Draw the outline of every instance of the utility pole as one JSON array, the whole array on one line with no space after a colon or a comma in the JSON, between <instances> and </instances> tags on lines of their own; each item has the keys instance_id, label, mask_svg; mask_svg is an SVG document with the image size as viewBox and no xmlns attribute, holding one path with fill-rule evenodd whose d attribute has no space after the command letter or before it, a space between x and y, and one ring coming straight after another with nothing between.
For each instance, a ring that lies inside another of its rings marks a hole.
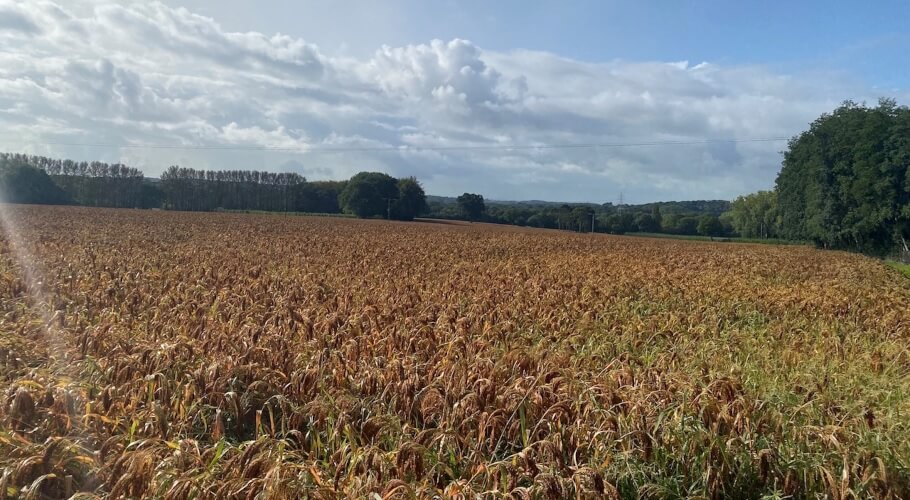
<instances>
[{"instance_id":1,"label":"utility pole","mask_svg":"<svg viewBox=\"0 0 910 500\"><path fill-rule=\"evenodd\" d=\"M391 220L391 201L399 199L397 198L384 198L387 202L387 220Z\"/></svg>"},{"instance_id":2,"label":"utility pole","mask_svg":"<svg viewBox=\"0 0 910 500\"><path fill-rule=\"evenodd\" d=\"M595 233L595 222L596 212L592 210L592 217L591 232L592 234Z\"/></svg>"}]
</instances>

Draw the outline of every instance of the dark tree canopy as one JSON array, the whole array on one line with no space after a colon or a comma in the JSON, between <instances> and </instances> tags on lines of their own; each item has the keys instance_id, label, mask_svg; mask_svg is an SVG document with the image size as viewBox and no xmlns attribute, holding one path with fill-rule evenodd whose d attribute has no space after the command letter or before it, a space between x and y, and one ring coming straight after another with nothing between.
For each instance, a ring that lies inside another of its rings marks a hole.
<instances>
[{"instance_id":1,"label":"dark tree canopy","mask_svg":"<svg viewBox=\"0 0 910 500\"><path fill-rule=\"evenodd\" d=\"M35 171L23 171L28 175L41 175L52 182L41 184L39 179L28 182L39 194L49 200L63 192L63 199L80 205L111 207L159 208L195 211L227 210L288 211L311 213L340 213L344 210L362 217L379 216L410 220L428 211L426 195L420 183L413 177L397 179L381 173L362 172L349 181L323 181L309 182L299 174L246 170L198 170L174 165L168 168L159 179L145 179L140 170L123 165L98 162L80 162L19 154L0 153L0 161L5 165L24 165ZM28 191L20 187L15 190L20 199Z\"/></svg>"},{"instance_id":2,"label":"dark tree canopy","mask_svg":"<svg viewBox=\"0 0 910 500\"><path fill-rule=\"evenodd\" d=\"M51 178L54 184L64 191L68 200L76 204L88 206L131 208L141 207L144 199L143 193L144 177L140 170L121 164L110 164L98 161L80 162L27 155L2 153L0 158L17 164L26 165L39 169Z\"/></svg>"},{"instance_id":3,"label":"dark tree canopy","mask_svg":"<svg viewBox=\"0 0 910 500\"><path fill-rule=\"evenodd\" d=\"M339 197L340 205L345 212L361 217L389 216L393 205L398 200L398 183L395 178L383 173L375 172L360 172L350 179Z\"/></svg>"},{"instance_id":4,"label":"dark tree canopy","mask_svg":"<svg viewBox=\"0 0 910 500\"><path fill-rule=\"evenodd\" d=\"M0 201L11 203L42 204L63 204L71 202L68 195L59 187L55 184L49 175L42 170L22 163L4 158L0 158Z\"/></svg>"},{"instance_id":5,"label":"dark tree canopy","mask_svg":"<svg viewBox=\"0 0 910 500\"><path fill-rule=\"evenodd\" d=\"M591 231L593 217L595 231L616 234L630 232L660 232L676 234L697 234L697 217L706 214L718 216L730 210L730 202L722 200L709 200L658 202L636 205L625 204L621 207L608 203L559 203L539 201L528 201L508 202L484 200L485 209L482 215L473 218L466 213L458 199L428 195L429 217L447 219L480 220L497 223L585 232ZM724 234L731 234L733 228L727 224L724 228ZM677 225L684 218L682 226Z\"/></svg>"},{"instance_id":6,"label":"dark tree canopy","mask_svg":"<svg viewBox=\"0 0 910 500\"><path fill-rule=\"evenodd\" d=\"M604 219L603 226L605 231L611 234L617 234L619 235L634 231L638 229L635 225L634 220L634 216L628 212L617 212L609 215Z\"/></svg>"},{"instance_id":7,"label":"dark tree canopy","mask_svg":"<svg viewBox=\"0 0 910 500\"><path fill-rule=\"evenodd\" d=\"M315 181L313 182L304 182L299 184L294 187L294 210L298 212L315 213L339 213L342 211L339 202L339 196L346 185L346 181Z\"/></svg>"},{"instance_id":8,"label":"dark tree canopy","mask_svg":"<svg viewBox=\"0 0 910 500\"><path fill-rule=\"evenodd\" d=\"M882 99L877 107L871 108L848 101L831 113L823 115L810 125L810 129L790 141L777 182L777 192L781 234L786 238L808 240L828 248L840 248L880 254L902 251L910 253L906 245L910 237L910 138L910 108L897 106L893 100Z\"/></svg>"},{"instance_id":9,"label":"dark tree canopy","mask_svg":"<svg viewBox=\"0 0 910 500\"><path fill-rule=\"evenodd\" d=\"M697 227L698 233L703 236L721 236L723 233L723 226L717 216L705 214L699 217Z\"/></svg>"},{"instance_id":10,"label":"dark tree canopy","mask_svg":"<svg viewBox=\"0 0 910 500\"><path fill-rule=\"evenodd\" d=\"M291 211L297 203L294 198L297 186L306 182L305 178L295 173L279 173L233 170L227 171L199 170L171 165L161 176L161 183L165 198L166 208L181 210L204 211L220 208L240 210Z\"/></svg>"},{"instance_id":11,"label":"dark tree canopy","mask_svg":"<svg viewBox=\"0 0 910 500\"><path fill-rule=\"evenodd\" d=\"M594 225L594 218L595 212L592 207L584 206L577 206L572 208L571 214L572 218L573 230L576 226L579 232L584 232L591 231Z\"/></svg>"},{"instance_id":12,"label":"dark tree canopy","mask_svg":"<svg viewBox=\"0 0 910 500\"><path fill-rule=\"evenodd\" d=\"M684 216L677 219L677 223L672 233L686 235L693 235L697 234L697 230L699 219L699 217L691 216Z\"/></svg>"},{"instance_id":13,"label":"dark tree canopy","mask_svg":"<svg viewBox=\"0 0 910 500\"><path fill-rule=\"evenodd\" d=\"M651 213L640 213L635 219L635 223L640 231L645 232L659 232L661 228L660 223Z\"/></svg>"},{"instance_id":14,"label":"dark tree canopy","mask_svg":"<svg viewBox=\"0 0 910 500\"><path fill-rule=\"evenodd\" d=\"M484 199L482 195L469 193L464 193L457 198L458 205L463 215L471 221L475 221L480 219L486 211L486 207Z\"/></svg>"},{"instance_id":15,"label":"dark tree canopy","mask_svg":"<svg viewBox=\"0 0 910 500\"><path fill-rule=\"evenodd\" d=\"M400 220L411 220L427 212L428 208L426 200L426 195L422 187L415 177L407 177L398 180L397 185L398 193L398 197L394 204L392 216Z\"/></svg>"},{"instance_id":16,"label":"dark tree canopy","mask_svg":"<svg viewBox=\"0 0 910 500\"><path fill-rule=\"evenodd\" d=\"M657 231L659 231L661 227L662 221L662 215L660 206L656 203L652 208L651 212L651 216L654 222Z\"/></svg>"}]
</instances>

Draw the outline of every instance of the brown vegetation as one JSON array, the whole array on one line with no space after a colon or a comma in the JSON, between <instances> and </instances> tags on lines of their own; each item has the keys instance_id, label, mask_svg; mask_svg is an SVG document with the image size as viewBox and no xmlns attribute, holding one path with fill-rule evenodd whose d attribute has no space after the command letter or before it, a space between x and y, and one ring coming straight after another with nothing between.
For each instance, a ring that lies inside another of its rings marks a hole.
<instances>
[{"instance_id":1,"label":"brown vegetation","mask_svg":"<svg viewBox=\"0 0 910 500\"><path fill-rule=\"evenodd\" d=\"M734 245L523 230L482 225L442 225L295 217L4 206L18 225L23 246L39 266L41 284L28 283L7 239L0 248L0 496L31 498L82 496L192 498L296 498L455 496L550 498L802 495L825 493L834 497L907 496L909 472L910 281L867 257L796 247Z\"/></svg>"}]
</instances>

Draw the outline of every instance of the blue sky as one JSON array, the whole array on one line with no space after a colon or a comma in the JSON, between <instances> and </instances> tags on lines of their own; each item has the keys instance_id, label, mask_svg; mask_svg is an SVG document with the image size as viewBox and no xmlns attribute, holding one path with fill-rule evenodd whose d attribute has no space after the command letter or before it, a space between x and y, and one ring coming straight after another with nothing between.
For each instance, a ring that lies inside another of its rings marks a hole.
<instances>
[{"instance_id":1,"label":"blue sky","mask_svg":"<svg viewBox=\"0 0 910 500\"><path fill-rule=\"evenodd\" d=\"M615 59L632 60L711 62L722 64L762 64L783 70L843 71L882 89L906 87L910 81L910 2L893 0L870 2L820 1L769 1L737 2L713 0L699 1L488 1L418 1L358 2L305 2L282 0L263 3L233 0L220 1L169 1L173 5L183 5L220 18L226 26L239 30L252 29L296 35L318 43L331 52L346 44L349 52L367 55L384 43L392 46L422 43L432 39L466 38L489 50L507 51L519 48L544 51L590 62L602 62ZM377 17L383 20L384 26L376 26Z\"/></svg>"},{"instance_id":2,"label":"blue sky","mask_svg":"<svg viewBox=\"0 0 910 500\"><path fill-rule=\"evenodd\" d=\"M705 2L329 1L168 0L164 2L50 1L0 0L0 130L0 146L3 150L131 163L154 177L171 163L200 168L248 168L297 171L312 179L343 178L365 168L418 177L432 194L455 195L471 190L491 198L613 202L621 192L631 202L674 199L727 198L773 186L785 142L747 142L756 138L790 137L845 99L871 102L883 95L910 102L910 4L903 2ZM585 149L506 149L511 146L593 143L698 142L719 139L745 142ZM142 149L142 144L167 145L168 149ZM332 148L371 150L327 153Z\"/></svg>"}]
</instances>

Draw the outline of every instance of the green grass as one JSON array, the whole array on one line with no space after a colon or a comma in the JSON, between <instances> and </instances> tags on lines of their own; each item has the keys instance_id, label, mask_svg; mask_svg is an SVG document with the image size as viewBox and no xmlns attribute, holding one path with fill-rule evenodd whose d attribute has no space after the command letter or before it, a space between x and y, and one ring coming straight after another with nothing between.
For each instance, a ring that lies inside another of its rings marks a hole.
<instances>
[{"instance_id":1,"label":"green grass","mask_svg":"<svg viewBox=\"0 0 910 500\"><path fill-rule=\"evenodd\" d=\"M902 273L905 277L910 278L910 264L906 264L894 261L887 260L889 261L885 261L886 265L893 268Z\"/></svg>"},{"instance_id":2,"label":"green grass","mask_svg":"<svg viewBox=\"0 0 910 500\"><path fill-rule=\"evenodd\" d=\"M638 237L662 238L688 240L736 243L750 243L780 245L805 245L805 242L789 240L770 238L763 239L755 238L727 237L712 237L697 235L683 235L660 233L634 232L629 232L624 235Z\"/></svg>"}]
</instances>

